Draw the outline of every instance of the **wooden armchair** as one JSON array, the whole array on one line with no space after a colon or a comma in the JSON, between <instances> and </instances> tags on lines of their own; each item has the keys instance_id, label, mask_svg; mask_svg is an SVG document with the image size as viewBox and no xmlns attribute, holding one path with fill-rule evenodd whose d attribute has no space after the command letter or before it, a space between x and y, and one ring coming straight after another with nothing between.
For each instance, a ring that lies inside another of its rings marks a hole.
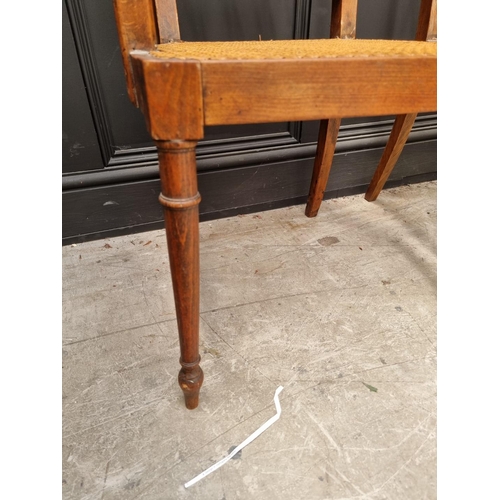
<instances>
[{"instance_id":1,"label":"wooden armchair","mask_svg":"<svg viewBox=\"0 0 500 500\"><path fill-rule=\"evenodd\" d=\"M357 0L333 0L331 39L240 42L181 42L175 0L114 0L115 10L130 99L144 114L149 132L157 144L162 192L159 199L163 206L181 350L179 381L188 409L197 408L203 378L199 353L199 261L198 206L201 198L198 192L195 153L196 142L203 138L204 125L238 124L322 119L315 165L306 214L313 217L319 209L333 157L340 118L394 114L397 118L387 146L366 198L374 200L392 169L411 129L416 113L436 110L436 44L428 41L354 40ZM432 40L434 31L435 0L422 0L417 40Z\"/></svg>"}]
</instances>

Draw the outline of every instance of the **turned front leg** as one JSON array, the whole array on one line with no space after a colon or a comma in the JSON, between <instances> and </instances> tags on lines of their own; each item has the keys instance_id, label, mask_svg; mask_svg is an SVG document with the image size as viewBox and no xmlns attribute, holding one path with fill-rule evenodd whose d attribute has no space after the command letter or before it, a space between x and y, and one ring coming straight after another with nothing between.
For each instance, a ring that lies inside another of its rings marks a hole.
<instances>
[{"instance_id":1,"label":"turned front leg","mask_svg":"<svg viewBox=\"0 0 500 500\"><path fill-rule=\"evenodd\" d=\"M196 141L157 141L162 192L159 199L164 208L165 225L176 310L181 353L180 360L181 368L178 379L180 387L184 393L186 407L191 410L198 406L200 388L203 381L203 372L200 367L199 342L199 221L198 206L201 198L198 192L195 153Z\"/></svg>"}]
</instances>

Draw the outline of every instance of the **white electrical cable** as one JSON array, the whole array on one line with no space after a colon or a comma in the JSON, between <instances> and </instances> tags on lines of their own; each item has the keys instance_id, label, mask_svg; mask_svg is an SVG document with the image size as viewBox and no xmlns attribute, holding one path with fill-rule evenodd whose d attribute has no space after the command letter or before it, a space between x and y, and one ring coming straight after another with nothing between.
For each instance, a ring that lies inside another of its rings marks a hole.
<instances>
[{"instance_id":1,"label":"white electrical cable","mask_svg":"<svg viewBox=\"0 0 500 500\"><path fill-rule=\"evenodd\" d=\"M280 418L281 412L281 408L278 396L284 387L280 386L275 390L274 401L277 413L266 422L258 429L232 451L231 453L221 460L207 469L191 480L184 484L184 488L188 488L211 473L219 468L232 458L237 453L255 439Z\"/></svg>"}]
</instances>

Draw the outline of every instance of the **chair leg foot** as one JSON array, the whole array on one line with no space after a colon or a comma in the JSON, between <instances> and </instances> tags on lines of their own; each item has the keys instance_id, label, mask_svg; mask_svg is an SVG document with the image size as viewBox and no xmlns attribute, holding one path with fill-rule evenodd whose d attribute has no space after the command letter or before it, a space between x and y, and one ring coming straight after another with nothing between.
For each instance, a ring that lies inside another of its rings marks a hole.
<instances>
[{"instance_id":1,"label":"chair leg foot","mask_svg":"<svg viewBox=\"0 0 500 500\"><path fill-rule=\"evenodd\" d=\"M179 373L178 380L180 387L184 394L186 408L190 409L194 409L198 406L200 389L203 383L204 375L202 370L198 363L192 366L190 364L181 362L182 367Z\"/></svg>"},{"instance_id":2,"label":"chair leg foot","mask_svg":"<svg viewBox=\"0 0 500 500\"><path fill-rule=\"evenodd\" d=\"M305 211L306 217L315 217L319 210L324 194L330 173L341 119L335 119L321 120L317 149L312 177L308 199Z\"/></svg>"},{"instance_id":3,"label":"chair leg foot","mask_svg":"<svg viewBox=\"0 0 500 500\"><path fill-rule=\"evenodd\" d=\"M381 191L392 171L401 153L410 133L417 114L406 114L404 115L398 115L395 120L388 142L385 148L381 159L365 195L365 200L370 201L375 201Z\"/></svg>"},{"instance_id":4,"label":"chair leg foot","mask_svg":"<svg viewBox=\"0 0 500 500\"><path fill-rule=\"evenodd\" d=\"M196 141L157 141L162 190L160 201L164 208L164 213L169 257L175 303L180 346L180 363L182 367L179 374L178 380L185 397L186 408L193 409L198 406L199 393L203 380L203 373L200 367L199 342L199 217L198 208L201 198L198 192L195 151Z\"/></svg>"}]
</instances>

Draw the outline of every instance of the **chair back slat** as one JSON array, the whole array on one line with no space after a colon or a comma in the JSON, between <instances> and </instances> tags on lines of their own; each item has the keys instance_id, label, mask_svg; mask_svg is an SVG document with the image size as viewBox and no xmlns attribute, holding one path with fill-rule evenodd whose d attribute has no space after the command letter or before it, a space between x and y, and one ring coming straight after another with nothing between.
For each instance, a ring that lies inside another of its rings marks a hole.
<instances>
[{"instance_id":1,"label":"chair back slat","mask_svg":"<svg viewBox=\"0 0 500 500\"><path fill-rule=\"evenodd\" d=\"M160 43L167 43L173 40L180 40L180 33L177 9L176 0L155 0L158 27Z\"/></svg>"},{"instance_id":2,"label":"chair back slat","mask_svg":"<svg viewBox=\"0 0 500 500\"><path fill-rule=\"evenodd\" d=\"M421 2L416 37L417 41L437 41L437 0L422 0Z\"/></svg>"},{"instance_id":3,"label":"chair back slat","mask_svg":"<svg viewBox=\"0 0 500 500\"><path fill-rule=\"evenodd\" d=\"M114 8L118 31L119 41L123 59L129 97L134 104L138 107L138 102L136 97L133 79L133 73L129 53L132 50L148 50L156 44L158 40L155 8L152 0L114 0Z\"/></svg>"},{"instance_id":4,"label":"chair back slat","mask_svg":"<svg viewBox=\"0 0 500 500\"><path fill-rule=\"evenodd\" d=\"M356 33L357 0L333 0L332 5L332 13L330 29L330 38L355 39Z\"/></svg>"}]
</instances>

